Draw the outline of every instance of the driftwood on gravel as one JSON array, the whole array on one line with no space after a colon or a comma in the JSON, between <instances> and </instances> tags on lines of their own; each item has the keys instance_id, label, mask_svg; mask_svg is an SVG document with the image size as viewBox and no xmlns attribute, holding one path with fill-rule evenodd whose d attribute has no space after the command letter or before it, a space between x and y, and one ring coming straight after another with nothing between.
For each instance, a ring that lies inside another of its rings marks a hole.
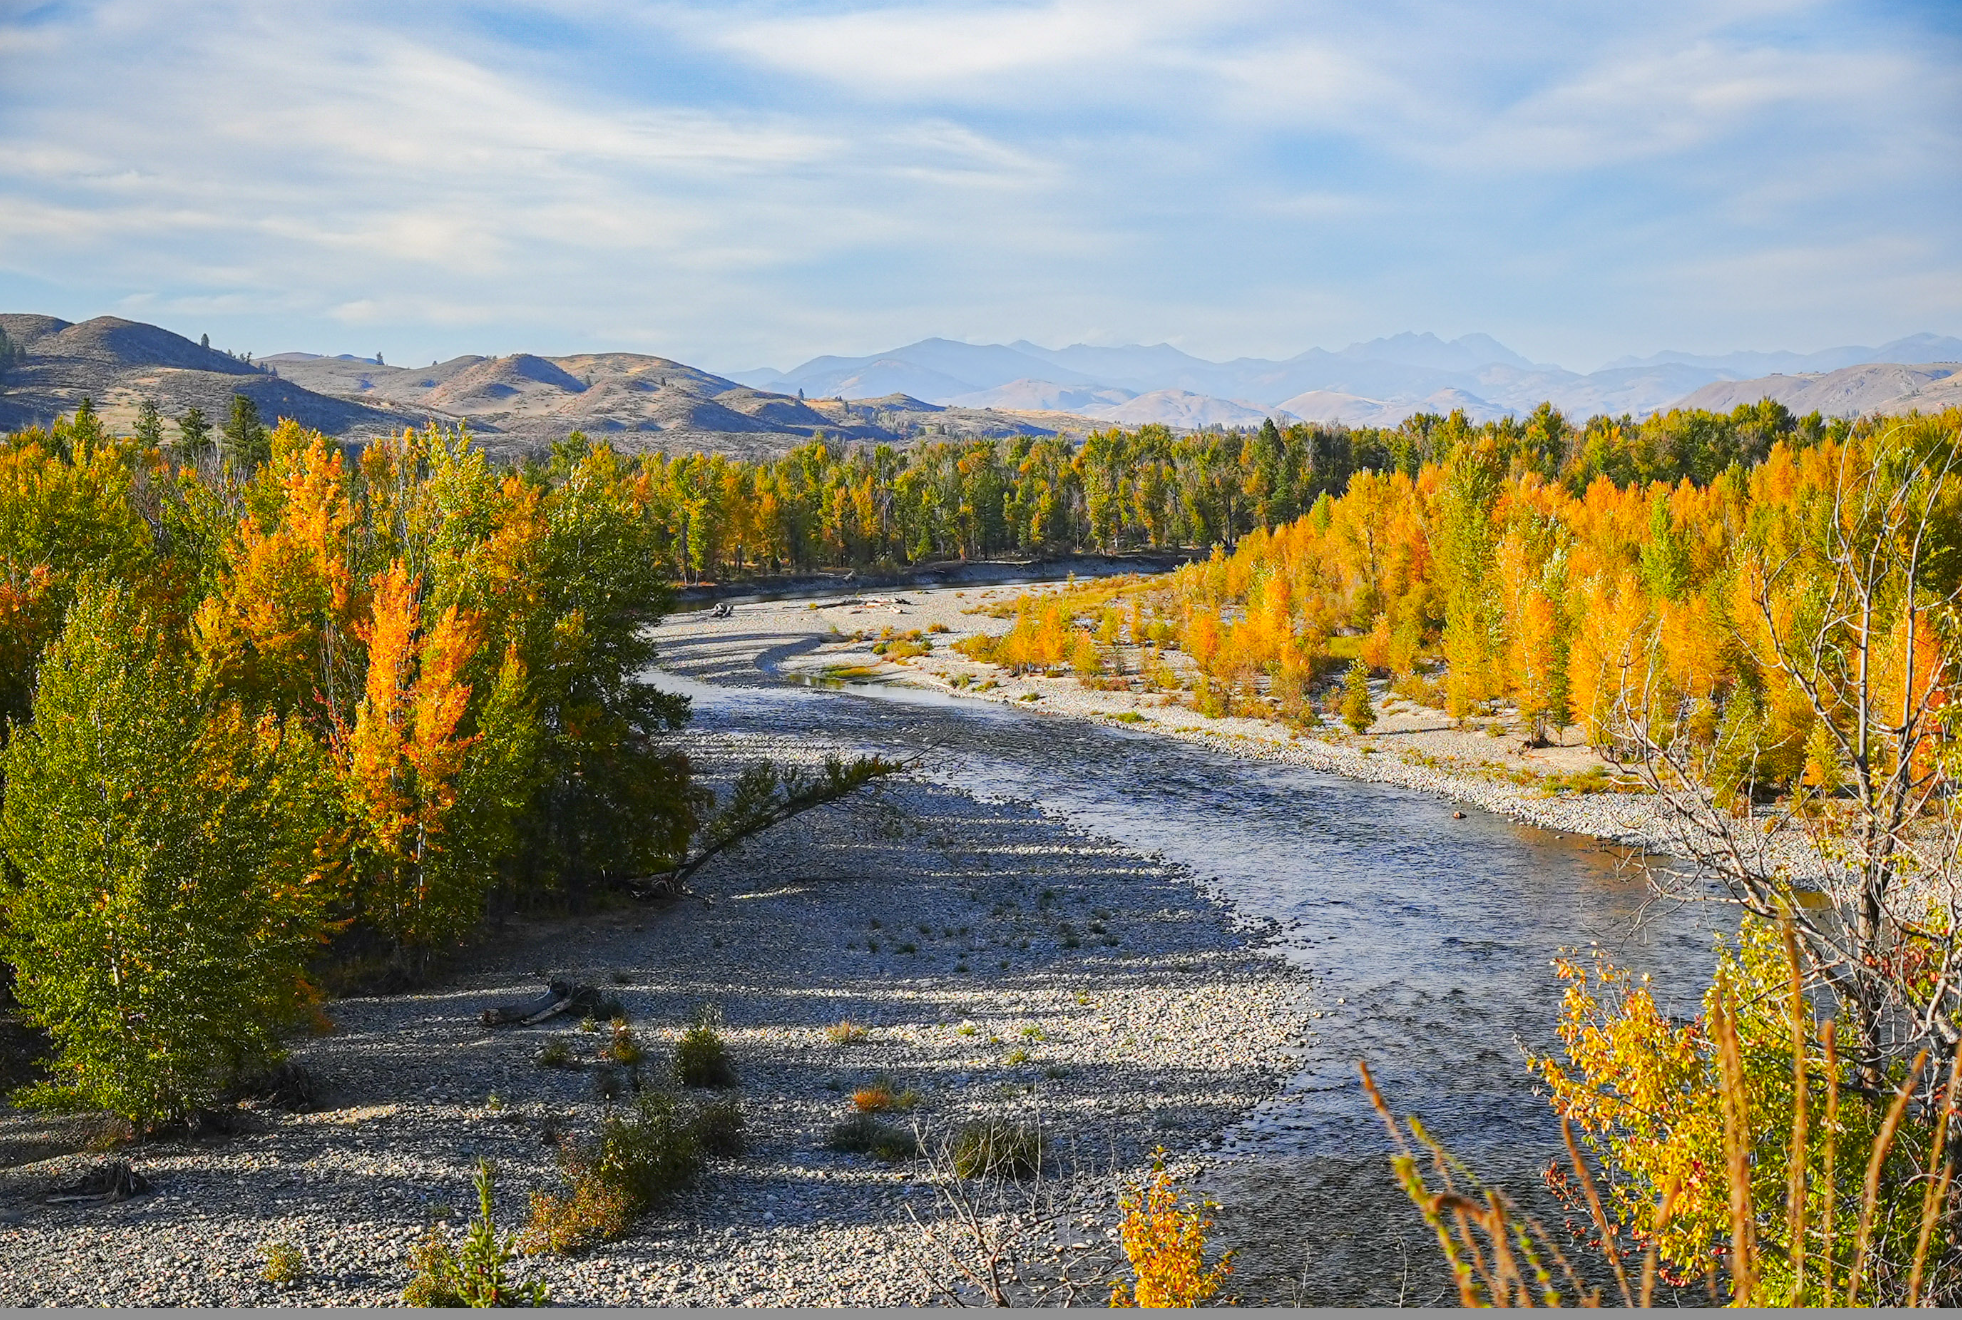
<instances>
[{"instance_id":1,"label":"driftwood on gravel","mask_svg":"<svg viewBox=\"0 0 1962 1320\"><path fill-rule=\"evenodd\" d=\"M106 1161L92 1169L78 1181L60 1188L46 1198L52 1204L120 1201L152 1191L150 1183L133 1169L127 1160L117 1159Z\"/></svg>"},{"instance_id":2,"label":"driftwood on gravel","mask_svg":"<svg viewBox=\"0 0 1962 1320\"><path fill-rule=\"evenodd\" d=\"M694 850L671 870L656 875L630 878L619 883L623 890L637 899L671 899L684 895L687 878L717 856L794 817L842 799L863 786L920 766L928 753L924 751L902 761L892 761L876 755L860 757L848 763L834 754L828 756L820 773L764 759L745 768L737 778L729 802L703 828Z\"/></svg>"},{"instance_id":3,"label":"driftwood on gravel","mask_svg":"<svg viewBox=\"0 0 1962 1320\"><path fill-rule=\"evenodd\" d=\"M550 982L547 990L536 999L519 1004L497 1006L483 1011L481 1020L485 1026L514 1025L533 1025L563 1014L571 1013L582 1017L609 1018L618 1015L620 1005L594 987L556 978Z\"/></svg>"}]
</instances>

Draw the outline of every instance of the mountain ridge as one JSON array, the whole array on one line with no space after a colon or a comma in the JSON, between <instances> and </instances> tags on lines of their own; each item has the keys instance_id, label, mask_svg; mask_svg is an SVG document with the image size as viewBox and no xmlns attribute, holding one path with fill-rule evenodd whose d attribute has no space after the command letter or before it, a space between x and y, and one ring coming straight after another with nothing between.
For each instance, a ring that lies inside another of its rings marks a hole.
<instances>
[{"instance_id":1,"label":"mountain ridge","mask_svg":"<svg viewBox=\"0 0 1962 1320\"><path fill-rule=\"evenodd\" d=\"M632 353L465 355L424 367L385 365L378 359L290 351L249 362L150 324L106 316L79 323L35 314L0 314L0 327L25 355L0 378L0 427L43 423L91 396L110 424L127 431L142 398L156 399L172 417L191 405L220 421L234 392L250 396L265 417L287 416L347 440L434 422L469 425L492 451L535 452L576 429L606 437L628 451L716 452L749 458L775 456L822 433L841 440L905 444L924 436L964 438L1082 434L1101 425L1160 423L1182 430L1306 421L1392 427L1413 413L1464 410L1475 422L1524 413L1545 400L1572 417L1642 415L1677 407L1727 408L1769 396L1795 409L1846 415L1944 406L1962 397L1962 378L1932 355L1962 359L1962 341L1923 332L1871 349L1848 346L1806 354L1734 354L1688 361L1671 351L1582 374L1528 359L1488 336L1406 333L1280 360L1245 358L1213 363L1168 345L974 345L937 337L859 359L826 354L787 373L766 369L721 375L656 355ZM1920 358L1739 378L1743 366L1889 356Z\"/></svg>"},{"instance_id":2,"label":"mountain ridge","mask_svg":"<svg viewBox=\"0 0 1962 1320\"><path fill-rule=\"evenodd\" d=\"M1766 376L1777 368L1829 370L1872 360L1910 365L1962 354L1962 340L1923 332L1874 348L1847 346L1810 354L1744 352L1708 358L1668 350L1645 358L1623 358L1587 374L1531 360L1488 335L1473 333L1448 341L1428 332L1406 332L1335 349L1311 348L1284 360L1245 357L1213 363L1167 344L1047 348L1027 340L985 345L935 338L860 357L825 355L786 371L763 368L734 377L771 390L852 398L901 390L928 402L999 405L1010 400L1072 401L1067 405L1091 416L1138 418L1185 426L1194 415L1231 415L1234 409L1265 409L1277 415L1296 412L1292 402L1308 396L1310 410L1338 406L1383 426L1451 398L1479 419L1524 413L1546 400L1571 415L1645 415L1671 407L1707 384ZM1148 395L1165 402L1162 412L1148 417L1132 400ZM1128 391L1130 401L1096 400L1100 391ZM1201 396L1214 402L1200 406L1186 396Z\"/></svg>"}]
</instances>

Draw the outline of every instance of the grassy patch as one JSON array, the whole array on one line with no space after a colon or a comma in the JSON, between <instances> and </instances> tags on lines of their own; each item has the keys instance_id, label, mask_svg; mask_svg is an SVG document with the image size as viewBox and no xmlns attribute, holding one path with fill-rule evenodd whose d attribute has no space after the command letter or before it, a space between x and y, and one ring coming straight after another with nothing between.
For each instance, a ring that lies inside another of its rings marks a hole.
<instances>
[{"instance_id":1,"label":"grassy patch","mask_svg":"<svg viewBox=\"0 0 1962 1320\"><path fill-rule=\"evenodd\" d=\"M1035 1126L997 1118L967 1125L960 1131L952 1146L951 1159L956 1173L963 1178L1002 1177L1021 1180L1034 1177L1040 1170L1045 1143Z\"/></svg>"},{"instance_id":2,"label":"grassy patch","mask_svg":"<svg viewBox=\"0 0 1962 1320\"><path fill-rule=\"evenodd\" d=\"M902 1088L888 1076L880 1075L852 1095L854 1107L861 1113L905 1112L913 1109L922 1101L919 1092L911 1088Z\"/></svg>"},{"instance_id":3,"label":"grassy patch","mask_svg":"<svg viewBox=\"0 0 1962 1320\"><path fill-rule=\"evenodd\" d=\"M674 1075L683 1087L726 1089L737 1085L737 1076L731 1057L717 1029L719 1012L714 1005L703 1005L694 1022L680 1038L675 1048Z\"/></svg>"},{"instance_id":4,"label":"grassy patch","mask_svg":"<svg viewBox=\"0 0 1962 1320\"><path fill-rule=\"evenodd\" d=\"M860 1113L832 1127L827 1139L828 1149L847 1153L869 1154L890 1162L911 1158L918 1153L918 1139L909 1128L882 1121L873 1113Z\"/></svg>"},{"instance_id":5,"label":"grassy patch","mask_svg":"<svg viewBox=\"0 0 1962 1320\"><path fill-rule=\"evenodd\" d=\"M876 666L850 665L828 666L822 671L822 676L827 680L838 682L865 681L879 676L879 671Z\"/></svg>"},{"instance_id":6,"label":"grassy patch","mask_svg":"<svg viewBox=\"0 0 1962 1320\"><path fill-rule=\"evenodd\" d=\"M846 1020L842 1020L826 1029L825 1034L830 1043L842 1047L863 1044L869 1039L869 1030L865 1027Z\"/></svg>"}]
</instances>

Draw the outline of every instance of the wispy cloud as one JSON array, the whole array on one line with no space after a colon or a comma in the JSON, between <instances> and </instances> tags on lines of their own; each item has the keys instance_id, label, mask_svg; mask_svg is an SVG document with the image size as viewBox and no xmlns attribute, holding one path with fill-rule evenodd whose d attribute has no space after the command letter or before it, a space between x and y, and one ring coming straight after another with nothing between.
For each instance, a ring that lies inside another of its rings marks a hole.
<instances>
[{"instance_id":1,"label":"wispy cloud","mask_svg":"<svg viewBox=\"0 0 1962 1320\"><path fill-rule=\"evenodd\" d=\"M1537 357L1609 356L1702 338L1730 346L1811 346L1865 335L1961 329L1962 45L1932 22L1856 1L1661 2L1622 13L1517 5L1048 0L1034 3L637 3L621 0L311 6L78 0L0 19L0 302L74 316L122 307L247 347L383 348L406 359L478 349L638 347L730 368L828 350L864 351L935 333L1003 338L1173 340L1199 352L1281 354L1407 328L1492 331Z\"/></svg>"}]
</instances>

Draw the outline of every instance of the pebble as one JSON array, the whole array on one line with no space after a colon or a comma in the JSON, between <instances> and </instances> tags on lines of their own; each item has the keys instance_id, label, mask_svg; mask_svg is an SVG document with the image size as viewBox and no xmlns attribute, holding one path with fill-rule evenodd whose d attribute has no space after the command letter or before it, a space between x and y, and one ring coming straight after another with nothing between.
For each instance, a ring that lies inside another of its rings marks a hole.
<instances>
[{"instance_id":1,"label":"pebble","mask_svg":"<svg viewBox=\"0 0 1962 1320\"><path fill-rule=\"evenodd\" d=\"M443 984L419 993L333 1002L337 1033L293 1044L327 1097L321 1112L265 1115L263 1130L223 1140L148 1142L122 1150L158 1194L95 1207L45 1205L44 1190L98 1158L79 1154L0 1171L0 1305L384 1305L400 1300L408 1246L436 1221L456 1240L475 1209L470 1152L495 1157L499 1228L521 1225L530 1193L561 1187L545 1131L592 1132L603 1113L587 1074L536 1068L537 1051L553 1037L590 1057L600 1038L557 1024L484 1035L480 1009L534 994L539 972L574 975L616 990L656 1060L706 1001L720 1004L754 1145L598 1253L520 1260L516 1276L546 1281L555 1302L576 1305L900 1305L932 1300L908 1201L930 1215L931 1188L911 1170L824 1149L829 1129L853 1112L850 1092L882 1073L925 1094L916 1116L932 1139L988 1113L1038 1120L1051 1139L1058 1188L1110 1250L1113 1179L1148 1170L1153 1146L1196 1151L1277 1087L1309 1013L1301 979L1175 866L1083 836L1023 804L983 803L943 785L913 780L777 828L767 847L719 860L696 877L704 903L514 925L483 944ZM752 730L693 730L678 741L711 776L760 757L816 766L825 750ZM1119 947L1062 948L1055 920L1103 907ZM267 1245L283 1240L307 1257L304 1277L276 1286L259 1278ZM843 1018L870 1027L865 1043L840 1047L825 1032ZM957 973L954 954L970 946L991 952ZM29 1118L0 1109L0 1132ZM891 838L892 815L920 827ZM1037 903L1044 888L1065 900L1053 910Z\"/></svg>"}]
</instances>

